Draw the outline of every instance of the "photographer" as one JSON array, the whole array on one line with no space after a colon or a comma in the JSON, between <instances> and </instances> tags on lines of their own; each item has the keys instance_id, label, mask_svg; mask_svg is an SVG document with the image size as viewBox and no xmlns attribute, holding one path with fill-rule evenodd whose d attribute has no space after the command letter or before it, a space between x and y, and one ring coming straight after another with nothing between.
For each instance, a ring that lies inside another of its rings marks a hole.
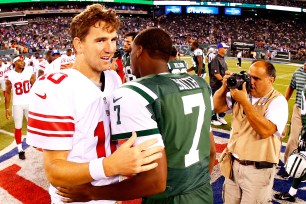
<instances>
[{"instance_id":1,"label":"photographer","mask_svg":"<svg viewBox=\"0 0 306 204\"><path fill-rule=\"evenodd\" d=\"M227 100L227 94L228 90L227 83L227 79L231 76L228 71L224 77L222 87L217 91L213 97L214 101L214 109L216 113L232 110L233 116L230 139L226 148L222 154L220 160L220 165L222 168L224 155L228 155L231 161L228 167L231 173L227 175L223 174L226 178L224 183L223 196L225 203L270 203L276 164L278 164L281 145L281 135L286 125L288 114L288 109L286 99L277 91L273 87L276 75L274 65L267 61L260 60L252 63L249 69L248 73L250 77L250 88L248 92L246 88L247 82L243 83L242 87L230 89L229 91L231 96L235 102L231 104L231 100Z\"/></svg>"}]
</instances>

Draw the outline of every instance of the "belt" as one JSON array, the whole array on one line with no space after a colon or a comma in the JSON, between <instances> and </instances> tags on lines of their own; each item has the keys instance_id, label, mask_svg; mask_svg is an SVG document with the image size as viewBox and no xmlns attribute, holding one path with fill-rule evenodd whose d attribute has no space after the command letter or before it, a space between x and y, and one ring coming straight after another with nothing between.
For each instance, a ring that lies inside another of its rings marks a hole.
<instances>
[{"instance_id":1,"label":"belt","mask_svg":"<svg viewBox=\"0 0 306 204\"><path fill-rule=\"evenodd\" d=\"M236 158L233 155L233 160L237 161L240 164L245 166L252 165L256 167L258 169L273 168L275 164L273 163L262 161L264 162L258 162L246 160L240 160Z\"/></svg>"},{"instance_id":2,"label":"belt","mask_svg":"<svg viewBox=\"0 0 306 204\"><path fill-rule=\"evenodd\" d=\"M245 166L250 165L255 165L255 162L254 161L244 160L240 160L235 157L232 158L240 164Z\"/></svg>"}]
</instances>

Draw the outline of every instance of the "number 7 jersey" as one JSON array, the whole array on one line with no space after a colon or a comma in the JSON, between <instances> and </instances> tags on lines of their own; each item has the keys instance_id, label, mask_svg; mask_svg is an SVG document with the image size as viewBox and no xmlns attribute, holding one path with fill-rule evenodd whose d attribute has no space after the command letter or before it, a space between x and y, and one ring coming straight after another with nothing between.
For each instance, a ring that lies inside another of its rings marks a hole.
<instances>
[{"instance_id":1,"label":"number 7 jersey","mask_svg":"<svg viewBox=\"0 0 306 204\"><path fill-rule=\"evenodd\" d=\"M165 146L168 168L167 188L166 192L159 196L164 197L182 194L192 188L196 188L205 184L209 183L210 178L208 168L210 152L210 126L212 110L211 95L210 89L205 80L197 76L186 74L162 74L158 75L151 75L125 84L116 91L110 108L111 114L112 140L116 140L125 139L130 136L130 132L137 131L137 142L145 140L154 137L161 138Z\"/></svg>"}]
</instances>

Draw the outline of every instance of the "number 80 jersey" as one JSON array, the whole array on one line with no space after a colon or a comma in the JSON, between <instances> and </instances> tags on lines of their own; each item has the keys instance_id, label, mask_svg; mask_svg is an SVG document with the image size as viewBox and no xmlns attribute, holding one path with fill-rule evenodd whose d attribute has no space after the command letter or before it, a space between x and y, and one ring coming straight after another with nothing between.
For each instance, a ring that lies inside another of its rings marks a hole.
<instances>
[{"instance_id":1,"label":"number 80 jersey","mask_svg":"<svg viewBox=\"0 0 306 204\"><path fill-rule=\"evenodd\" d=\"M130 131L136 131L138 136L137 141L142 141L154 137L161 138L165 146L168 167L167 189L167 196L181 194L187 189L198 187L209 182L210 177L208 168L210 151L210 126L212 110L211 97L211 91L205 80L197 76L192 76L188 74L162 74L158 75L151 75L125 84L116 91L110 108L111 114L112 140L116 140L125 139L131 136ZM168 189L169 185L171 190Z\"/></svg>"},{"instance_id":2,"label":"number 80 jersey","mask_svg":"<svg viewBox=\"0 0 306 204\"><path fill-rule=\"evenodd\" d=\"M9 71L6 76L6 80L10 81L12 85L13 99L13 105L26 105L30 103L30 89L31 87L30 80L33 73L33 69L30 67L25 67L23 71L20 73L19 73L14 70Z\"/></svg>"}]
</instances>

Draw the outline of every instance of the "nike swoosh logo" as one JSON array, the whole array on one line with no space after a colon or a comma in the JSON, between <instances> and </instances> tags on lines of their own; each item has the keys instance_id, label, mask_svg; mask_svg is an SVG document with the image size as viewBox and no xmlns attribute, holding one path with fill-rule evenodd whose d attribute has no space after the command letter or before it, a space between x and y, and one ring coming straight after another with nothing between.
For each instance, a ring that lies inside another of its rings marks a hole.
<instances>
[{"instance_id":1,"label":"nike swoosh logo","mask_svg":"<svg viewBox=\"0 0 306 204\"><path fill-rule=\"evenodd\" d=\"M113 103L115 103L123 97L120 97L116 99L114 97L113 99Z\"/></svg>"},{"instance_id":2,"label":"nike swoosh logo","mask_svg":"<svg viewBox=\"0 0 306 204\"><path fill-rule=\"evenodd\" d=\"M43 94L45 95L42 95L35 93L37 96L43 99L46 99L47 97L46 93Z\"/></svg>"}]
</instances>

